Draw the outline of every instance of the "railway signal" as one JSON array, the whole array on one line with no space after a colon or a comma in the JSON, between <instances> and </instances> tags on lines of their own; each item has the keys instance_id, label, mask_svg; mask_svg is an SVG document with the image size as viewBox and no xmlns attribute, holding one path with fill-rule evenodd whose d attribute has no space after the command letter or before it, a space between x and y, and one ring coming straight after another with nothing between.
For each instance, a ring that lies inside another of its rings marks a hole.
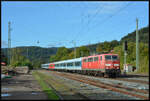
<instances>
[{"instance_id":1,"label":"railway signal","mask_svg":"<svg viewBox=\"0 0 150 101\"><path fill-rule=\"evenodd\" d=\"M128 48L127 44L127 41L125 41L124 48L124 49L126 52Z\"/></svg>"}]
</instances>

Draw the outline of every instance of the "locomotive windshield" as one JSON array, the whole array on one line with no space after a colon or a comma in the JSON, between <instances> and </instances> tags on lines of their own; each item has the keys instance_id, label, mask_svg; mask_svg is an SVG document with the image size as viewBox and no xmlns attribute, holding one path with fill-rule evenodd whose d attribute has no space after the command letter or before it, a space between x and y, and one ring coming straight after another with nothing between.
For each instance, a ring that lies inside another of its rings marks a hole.
<instances>
[{"instance_id":1,"label":"locomotive windshield","mask_svg":"<svg viewBox=\"0 0 150 101\"><path fill-rule=\"evenodd\" d=\"M110 60L115 61L113 60L118 60L118 56L114 55L105 55L105 60Z\"/></svg>"},{"instance_id":2,"label":"locomotive windshield","mask_svg":"<svg viewBox=\"0 0 150 101\"><path fill-rule=\"evenodd\" d=\"M118 56L114 55L112 55L112 60L118 60Z\"/></svg>"}]
</instances>

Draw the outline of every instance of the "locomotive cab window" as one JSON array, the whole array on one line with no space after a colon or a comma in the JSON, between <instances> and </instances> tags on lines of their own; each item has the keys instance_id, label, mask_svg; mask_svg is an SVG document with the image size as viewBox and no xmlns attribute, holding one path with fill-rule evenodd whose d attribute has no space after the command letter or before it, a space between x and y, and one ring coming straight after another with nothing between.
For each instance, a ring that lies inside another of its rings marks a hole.
<instances>
[{"instance_id":1,"label":"locomotive cab window","mask_svg":"<svg viewBox=\"0 0 150 101\"><path fill-rule=\"evenodd\" d=\"M118 60L118 56L114 55L112 55L112 60Z\"/></svg>"},{"instance_id":2,"label":"locomotive cab window","mask_svg":"<svg viewBox=\"0 0 150 101\"><path fill-rule=\"evenodd\" d=\"M118 56L114 55L105 55L105 60L110 60L115 61L113 60L118 60Z\"/></svg>"},{"instance_id":3,"label":"locomotive cab window","mask_svg":"<svg viewBox=\"0 0 150 101\"><path fill-rule=\"evenodd\" d=\"M105 55L105 60L111 60L111 55Z\"/></svg>"}]
</instances>

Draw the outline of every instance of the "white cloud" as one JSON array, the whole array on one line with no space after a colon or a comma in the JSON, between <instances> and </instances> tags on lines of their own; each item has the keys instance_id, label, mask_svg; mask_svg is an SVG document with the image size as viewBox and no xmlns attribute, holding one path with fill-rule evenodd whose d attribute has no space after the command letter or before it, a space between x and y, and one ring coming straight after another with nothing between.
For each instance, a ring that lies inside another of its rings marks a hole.
<instances>
[{"instance_id":1,"label":"white cloud","mask_svg":"<svg viewBox=\"0 0 150 101\"><path fill-rule=\"evenodd\" d=\"M98 6L98 8L96 9L91 9L87 12L90 14L96 14L94 13L103 14L112 14L116 12L121 8L124 7L127 2L101 2L97 4L100 4L96 6Z\"/></svg>"}]
</instances>

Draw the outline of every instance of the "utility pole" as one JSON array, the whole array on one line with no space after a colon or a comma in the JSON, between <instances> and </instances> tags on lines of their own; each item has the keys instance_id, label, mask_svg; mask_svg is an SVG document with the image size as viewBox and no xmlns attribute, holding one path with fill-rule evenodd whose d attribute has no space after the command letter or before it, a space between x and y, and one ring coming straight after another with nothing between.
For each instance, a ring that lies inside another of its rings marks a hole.
<instances>
[{"instance_id":1,"label":"utility pole","mask_svg":"<svg viewBox=\"0 0 150 101\"><path fill-rule=\"evenodd\" d=\"M41 60L41 55L40 55L39 60L40 60L39 63ZM37 42L38 46L40 42L39 43L39 39ZM40 45L39 48L40 50ZM41 53L41 49L40 52ZM37 68L36 67L36 69L37 69Z\"/></svg>"},{"instance_id":2,"label":"utility pole","mask_svg":"<svg viewBox=\"0 0 150 101\"><path fill-rule=\"evenodd\" d=\"M92 54L90 50L90 44L91 44L89 40L89 47L90 55L92 55Z\"/></svg>"},{"instance_id":3,"label":"utility pole","mask_svg":"<svg viewBox=\"0 0 150 101\"><path fill-rule=\"evenodd\" d=\"M74 45L74 60L76 57L76 45L75 41L72 40L72 42ZM75 61L74 63L74 68L75 66Z\"/></svg>"},{"instance_id":4,"label":"utility pole","mask_svg":"<svg viewBox=\"0 0 150 101\"><path fill-rule=\"evenodd\" d=\"M126 63L127 49L127 41L125 41L124 44L124 75L126 75L127 66Z\"/></svg>"},{"instance_id":5,"label":"utility pole","mask_svg":"<svg viewBox=\"0 0 150 101\"><path fill-rule=\"evenodd\" d=\"M81 57L83 57L83 51L81 51Z\"/></svg>"},{"instance_id":6,"label":"utility pole","mask_svg":"<svg viewBox=\"0 0 150 101\"><path fill-rule=\"evenodd\" d=\"M75 41L72 41L72 42L74 45L74 58L76 58L76 45Z\"/></svg>"},{"instance_id":7,"label":"utility pole","mask_svg":"<svg viewBox=\"0 0 150 101\"><path fill-rule=\"evenodd\" d=\"M11 28L11 22L9 20L8 25L8 65L10 65L11 61L11 49L10 51L11 47L11 37L10 33L12 29Z\"/></svg>"},{"instance_id":8,"label":"utility pole","mask_svg":"<svg viewBox=\"0 0 150 101\"><path fill-rule=\"evenodd\" d=\"M136 19L136 71L138 71L139 67L139 41L138 28L138 19Z\"/></svg>"},{"instance_id":9,"label":"utility pole","mask_svg":"<svg viewBox=\"0 0 150 101\"><path fill-rule=\"evenodd\" d=\"M27 49L27 59L29 59L28 56L28 46Z\"/></svg>"}]
</instances>

